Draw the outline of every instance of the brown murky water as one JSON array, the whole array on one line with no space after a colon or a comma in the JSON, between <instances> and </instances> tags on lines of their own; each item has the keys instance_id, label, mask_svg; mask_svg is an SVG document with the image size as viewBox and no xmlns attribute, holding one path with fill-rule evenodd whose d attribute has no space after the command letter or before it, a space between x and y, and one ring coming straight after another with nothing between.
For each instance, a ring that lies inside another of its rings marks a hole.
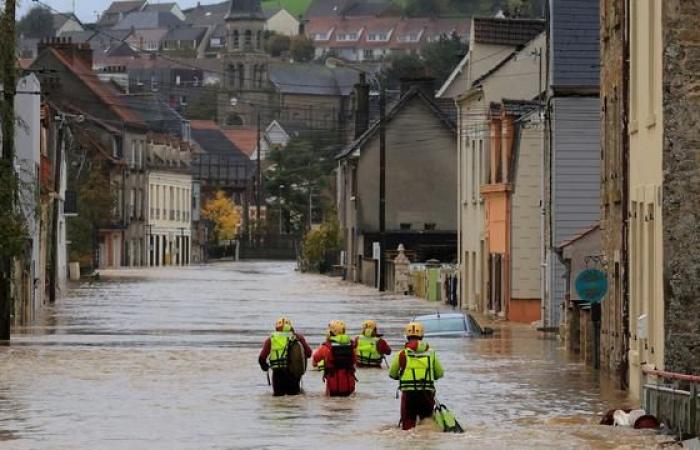
<instances>
[{"instance_id":1,"label":"brown murky water","mask_svg":"<svg viewBox=\"0 0 700 450\"><path fill-rule=\"evenodd\" d=\"M439 398L456 411L467 432L461 436L438 433L428 423L409 433L397 431L399 401L395 399L395 384L383 370L360 371L357 395L347 399L325 399L320 374L311 372L304 378L305 397L273 398L256 360L260 345L278 315L287 314L314 345L321 341L325 324L332 318L342 318L354 329L366 318L377 318L392 344L399 346L401 326L414 315L433 311L435 306L421 300L390 295L381 296L374 290L324 277L295 273L293 264L257 262L114 273L99 282L83 284L47 312L38 325L19 331L10 348L0 348L0 447L16 449L212 449L245 448L423 449L502 448L624 449L653 447L660 439L648 433L597 426L597 413L626 401L622 394L601 386L596 374L565 355L556 341L542 339L526 327L507 327L491 338L431 340L446 369L446 377L439 382Z\"/></svg>"}]
</instances>

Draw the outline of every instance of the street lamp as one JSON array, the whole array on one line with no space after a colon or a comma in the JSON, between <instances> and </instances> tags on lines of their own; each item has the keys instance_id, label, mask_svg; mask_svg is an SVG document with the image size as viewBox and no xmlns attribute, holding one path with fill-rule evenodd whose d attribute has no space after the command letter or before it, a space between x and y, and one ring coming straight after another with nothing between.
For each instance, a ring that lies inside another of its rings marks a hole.
<instances>
[{"instance_id":1,"label":"street lamp","mask_svg":"<svg viewBox=\"0 0 700 450\"><path fill-rule=\"evenodd\" d=\"M379 105L379 198L378 206L379 212L379 235L380 239L379 260L379 279L378 288L381 292L385 290L385 277L386 225L386 130L385 126L386 118L386 85L384 77L379 78L360 65L355 64L333 57L328 57L325 63L328 68L345 67L366 75L379 87L380 98Z\"/></svg>"}]
</instances>

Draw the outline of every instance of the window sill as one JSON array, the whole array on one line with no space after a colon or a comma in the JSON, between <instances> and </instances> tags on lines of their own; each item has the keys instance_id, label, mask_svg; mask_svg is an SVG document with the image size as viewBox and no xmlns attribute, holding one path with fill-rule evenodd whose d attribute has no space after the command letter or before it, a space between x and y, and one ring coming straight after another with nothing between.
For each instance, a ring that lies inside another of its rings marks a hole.
<instances>
[{"instance_id":1,"label":"window sill","mask_svg":"<svg viewBox=\"0 0 700 450\"><path fill-rule=\"evenodd\" d=\"M629 133L632 134L634 134L638 132L638 123L636 120L632 120L630 123L629 129Z\"/></svg>"},{"instance_id":2,"label":"window sill","mask_svg":"<svg viewBox=\"0 0 700 450\"><path fill-rule=\"evenodd\" d=\"M656 124L656 115L654 114L652 114L647 117L645 125L646 125L646 128L651 128L655 126Z\"/></svg>"}]
</instances>

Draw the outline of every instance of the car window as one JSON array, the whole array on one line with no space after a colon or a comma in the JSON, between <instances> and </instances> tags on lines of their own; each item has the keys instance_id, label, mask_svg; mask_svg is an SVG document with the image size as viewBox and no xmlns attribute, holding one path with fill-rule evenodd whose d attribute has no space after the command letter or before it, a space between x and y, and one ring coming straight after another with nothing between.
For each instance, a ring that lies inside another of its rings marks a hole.
<instances>
[{"instance_id":1,"label":"car window","mask_svg":"<svg viewBox=\"0 0 700 450\"><path fill-rule=\"evenodd\" d=\"M458 318L438 318L421 320L421 322L424 326L426 333L447 332L465 332L465 324L463 318L456 317Z\"/></svg>"}]
</instances>

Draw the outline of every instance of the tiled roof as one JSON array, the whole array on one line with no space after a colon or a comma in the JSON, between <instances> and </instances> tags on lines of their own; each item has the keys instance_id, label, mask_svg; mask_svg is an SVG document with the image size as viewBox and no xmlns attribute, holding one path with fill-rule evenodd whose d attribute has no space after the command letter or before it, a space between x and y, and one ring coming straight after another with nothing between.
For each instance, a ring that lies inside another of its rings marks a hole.
<instances>
[{"instance_id":1,"label":"tiled roof","mask_svg":"<svg viewBox=\"0 0 700 450\"><path fill-rule=\"evenodd\" d=\"M257 148L257 128L240 127L240 128L225 129L221 130L224 134L233 144L250 158L255 152Z\"/></svg>"},{"instance_id":2,"label":"tiled roof","mask_svg":"<svg viewBox=\"0 0 700 450\"><path fill-rule=\"evenodd\" d=\"M425 42L443 35L448 35L454 32L463 39L467 39L470 24L466 19L452 18L411 18L389 17L320 17L309 19L305 27L307 36L314 39L317 34L326 35L331 31L329 40L315 41L317 46L324 46L336 48L386 48L395 49L420 48ZM338 34L345 34L349 32L358 33L357 40L345 41L337 39ZM387 40L369 40L369 35L380 32L387 32Z\"/></svg>"},{"instance_id":3,"label":"tiled roof","mask_svg":"<svg viewBox=\"0 0 700 450\"><path fill-rule=\"evenodd\" d=\"M262 10L261 0L230 0L228 12L225 17L225 20L265 20L265 16Z\"/></svg>"},{"instance_id":4,"label":"tiled roof","mask_svg":"<svg viewBox=\"0 0 700 450\"><path fill-rule=\"evenodd\" d=\"M191 132L193 140L197 143L204 152L209 155L215 155L229 157L234 159L249 160L248 156L231 141L218 126L214 121L191 121Z\"/></svg>"},{"instance_id":5,"label":"tiled roof","mask_svg":"<svg viewBox=\"0 0 700 450\"><path fill-rule=\"evenodd\" d=\"M146 0L138 0L136 1L116 1L112 3L105 13L126 13L141 9L141 8L146 2Z\"/></svg>"},{"instance_id":6,"label":"tiled roof","mask_svg":"<svg viewBox=\"0 0 700 450\"><path fill-rule=\"evenodd\" d=\"M125 30L133 28L138 30L143 29L170 28L182 25L184 22L170 12L164 12L152 11L150 12L138 12L132 13L127 16L113 28L117 30Z\"/></svg>"},{"instance_id":7,"label":"tiled roof","mask_svg":"<svg viewBox=\"0 0 700 450\"><path fill-rule=\"evenodd\" d=\"M180 27L172 29L162 38L162 40L169 41L181 40L182 41L199 41L203 37L207 30L206 28L202 27L191 27Z\"/></svg>"},{"instance_id":8,"label":"tiled roof","mask_svg":"<svg viewBox=\"0 0 700 450\"><path fill-rule=\"evenodd\" d=\"M474 39L476 43L517 46L522 45L531 40L540 33L545 30L545 21L540 19L517 19L486 17L474 17L472 20L472 25L474 29Z\"/></svg>"},{"instance_id":9,"label":"tiled roof","mask_svg":"<svg viewBox=\"0 0 700 450\"><path fill-rule=\"evenodd\" d=\"M120 119L133 124L142 125L140 120L120 99L116 94L116 92L105 83L101 82L92 69L81 58L70 58L63 54L61 50L54 48L47 49L68 69L83 82L84 85L104 103L105 107L112 111Z\"/></svg>"},{"instance_id":10,"label":"tiled roof","mask_svg":"<svg viewBox=\"0 0 700 450\"><path fill-rule=\"evenodd\" d=\"M169 12L173 10L173 8L177 6L177 3L157 3L155 4L147 4L144 9L144 11L153 12L151 11Z\"/></svg>"},{"instance_id":11,"label":"tiled roof","mask_svg":"<svg viewBox=\"0 0 700 450\"><path fill-rule=\"evenodd\" d=\"M74 31L64 32L59 35L59 37L69 39L71 43L75 43L78 44L87 42L91 40L95 36L96 32L93 30L86 30L82 31Z\"/></svg>"},{"instance_id":12,"label":"tiled roof","mask_svg":"<svg viewBox=\"0 0 700 450\"><path fill-rule=\"evenodd\" d=\"M270 66L270 80L278 91L282 93L294 94L345 96L351 94L358 79L358 72L344 68L329 68L323 65L311 63L307 64L274 64Z\"/></svg>"},{"instance_id":13,"label":"tiled roof","mask_svg":"<svg viewBox=\"0 0 700 450\"><path fill-rule=\"evenodd\" d=\"M599 0L551 0L551 30L552 76L551 83L554 88L582 88L595 89L599 86L600 74L600 31Z\"/></svg>"},{"instance_id":14,"label":"tiled roof","mask_svg":"<svg viewBox=\"0 0 700 450\"><path fill-rule=\"evenodd\" d=\"M206 26L220 24L224 23L224 18L228 11L229 5L228 0L223 2L209 5L199 5L193 8L185 10L186 22L189 24L200 26Z\"/></svg>"},{"instance_id":15,"label":"tiled roof","mask_svg":"<svg viewBox=\"0 0 700 450\"><path fill-rule=\"evenodd\" d=\"M134 113L138 115L142 122L148 125L150 130L160 133L166 133L179 136L182 134L182 124L185 119L166 103L163 99L156 95L150 94L125 95L120 97Z\"/></svg>"},{"instance_id":16,"label":"tiled roof","mask_svg":"<svg viewBox=\"0 0 700 450\"><path fill-rule=\"evenodd\" d=\"M600 229L600 224L601 223L597 222L585 229L580 231L577 235L568 240L562 242L557 248L562 249L571 245L587 236L592 233Z\"/></svg>"}]
</instances>

